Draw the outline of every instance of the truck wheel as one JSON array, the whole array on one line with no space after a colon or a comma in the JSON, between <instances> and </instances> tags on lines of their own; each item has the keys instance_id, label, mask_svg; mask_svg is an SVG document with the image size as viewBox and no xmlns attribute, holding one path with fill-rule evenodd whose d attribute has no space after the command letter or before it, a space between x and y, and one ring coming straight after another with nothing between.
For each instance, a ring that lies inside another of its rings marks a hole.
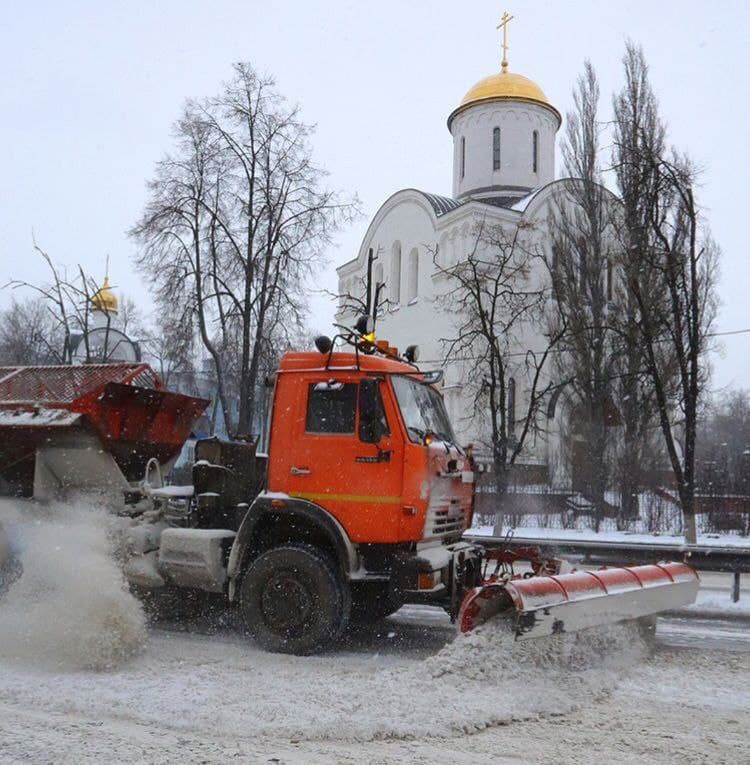
<instances>
[{"instance_id":1,"label":"truck wheel","mask_svg":"<svg viewBox=\"0 0 750 765\"><path fill-rule=\"evenodd\" d=\"M355 586L352 595L351 623L358 625L367 625L375 623L398 611L403 606L403 600L393 589L390 583L362 583Z\"/></svg>"},{"instance_id":2,"label":"truck wheel","mask_svg":"<svg viewBox=\"0 0 750 765\"><path fill-rule=\"evenodd\" d=\"M309 545L289 545L270 549L252 561L243 577L240 587L240 608L249 633L264 649L275 652L305 655L320 651L337 639L348 625L351 606L351 599L347 583L343 581L329 555Z\"/></svg>"}]
</instances>

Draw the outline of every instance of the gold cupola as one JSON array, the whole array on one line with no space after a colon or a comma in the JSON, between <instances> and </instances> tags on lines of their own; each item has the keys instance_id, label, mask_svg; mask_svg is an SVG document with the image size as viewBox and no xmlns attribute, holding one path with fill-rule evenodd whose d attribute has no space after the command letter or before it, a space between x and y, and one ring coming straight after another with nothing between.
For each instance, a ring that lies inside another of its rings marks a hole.
<instances>
[{"instance_id":1,"label":"gold cupola","mask_svg":"<svg viewBox=\"0 0 750 765\"><path fill-rule=\"evenodd\" d=\"M503 38L501 47L502 51L501 71L490 75L480 80L469 89L461 101L458 107L452 111L448 118L448 124L449 130L452 121L457 114L474 105L502 101L512 101L536 104L548 109L557 118L558 128L562 121L560 113L550 102L540 87L530 79L522 75L508 71L507 49L507 27L512 18L506 11L497 27L502 30Z\"/></svg>"},{"instance_id":2,"label":"gold cupola","mask_svg":"<svg viewBox=\"0 0 750 765\"><path fill-rule=\"evenodd\" d=\"M506 12L498 26L502 31L502 54L500 70L476 82L467 92L448 117L448 128L453 138L453 198L458 200L473 199L489 201L498 205L509 205L535 189L550 183L554 178L556 136L562 121L560 113L550 102L542 89L528 77L509 71L507 56L507 27L513 17Z\"/></svg>"},{"instance_id":3,"label":"gold cupola","mask_svg":"<svg viewBox=\"0 0 750 765\"><path fill-rule=\"evenodd\" d=\"M538 104L553 112L559 124L561 120L560 113L549 101L540 87L530 79L522 75L504 70L483 78L470 88L461 101L459 105L450 115L448 121L449 125L454 117L460 112L469 107L477 104L496 101L515 101Z\"/></svg>"},{"instance_id":4,"label":"gold cupola","mask_svg":"<svg viewBox=\"0 0 750 765\"><path fill-rule=\"evenodd\" d=\"M103 284L91 298L91 303L94 310L98 310L107 313L117 313L118 309L118 302L117 298L111 290L109 283L108 277L105 276Z\"/></svg>"}]
</instances>

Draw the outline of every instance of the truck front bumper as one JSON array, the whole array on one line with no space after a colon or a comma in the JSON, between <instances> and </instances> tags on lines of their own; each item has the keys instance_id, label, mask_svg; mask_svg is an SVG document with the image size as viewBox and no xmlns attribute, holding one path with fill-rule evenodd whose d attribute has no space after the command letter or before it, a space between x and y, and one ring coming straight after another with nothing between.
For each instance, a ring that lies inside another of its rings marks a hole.
<instances>
[{"instance_id":1,"label":"truck front bumper","mask_svg":"<svg viewBox=\"0 0 750 765\"><path fill-rule=\"evenodd\" d=\"M425 603L438 605L446 609L452 618L456 616L464 594L480 582L482 567L482 548L464 541L460 541L447 545L440 544L418 547L416 557L412 559L402 579L404 599L408 603Z\"/></svg>"}]
</instances>

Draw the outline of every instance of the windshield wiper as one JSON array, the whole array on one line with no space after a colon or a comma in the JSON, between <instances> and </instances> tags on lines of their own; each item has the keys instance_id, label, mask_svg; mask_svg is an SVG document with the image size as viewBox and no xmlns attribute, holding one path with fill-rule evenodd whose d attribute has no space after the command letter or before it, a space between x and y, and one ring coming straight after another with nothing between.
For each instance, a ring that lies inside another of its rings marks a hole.
<instances>
[{"instance_id":1,"label":"windshield wiper","mask_svg":"<svg viewBox=\"0 0 750 765\"><path fill-rule=\"evenodd\" d=\"M413 426L407 426L407 429L417 435L418 438L423 439L426 435L427 431L425 431Z\"/></svg>"}]
</instances>

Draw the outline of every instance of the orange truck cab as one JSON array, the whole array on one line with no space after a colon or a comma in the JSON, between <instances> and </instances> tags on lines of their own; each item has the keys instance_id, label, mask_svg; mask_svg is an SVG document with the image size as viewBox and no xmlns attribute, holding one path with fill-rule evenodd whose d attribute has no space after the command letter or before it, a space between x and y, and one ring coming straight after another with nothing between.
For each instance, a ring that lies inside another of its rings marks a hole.
<instances>
[{"instance_id":1,"label":"orange truck cab","mask_svg":"<svg viewBox=\"0 0 750 765\"><path fill-rule=\"evenodd\" d=\"M423 373L413 364L385 355L332 352L296 352L284 354L274 378L268 428L266 485L245 511L232 545L227 570L229 598L240 602L250 631L267 648L305 653L339 634L350 620L367 621L387 615L407 602L431 602L442 606L454 617L464 593L479 581L481 551L461 538L472 519L473 472L470 458L456 442L441 396L433 383L437 373ZM334 622L311 641L305 637L298 615L309 608L322 608ZM320 592L308 583L321 581ZM266 565L257 565L266 555Z\"/></svg>"}]
</instances>

